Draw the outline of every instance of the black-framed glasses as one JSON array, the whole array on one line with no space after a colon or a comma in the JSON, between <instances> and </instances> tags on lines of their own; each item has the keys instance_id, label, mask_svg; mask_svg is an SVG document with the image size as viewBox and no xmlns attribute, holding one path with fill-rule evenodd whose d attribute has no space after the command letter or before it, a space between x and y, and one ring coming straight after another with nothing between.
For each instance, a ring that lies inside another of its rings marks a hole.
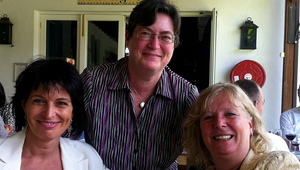
<instances>
[{"instance_id":1,"label":"black-framed glasses","mask_svg":"<svg viewBox=\"0 0 300 170\"><path fill-rule=\"evenodd\" d=\"M137 33L137 38L145 41L149 41L153 39L155 35L158 35L158 38L161 43L168 44L174 43L175 39L176 39L176 35L172 34L168 32L165 33L155 34L152 32L148 30L137 30L139 31L135 31L133 32Z\"/></svg>"}]
</instances>

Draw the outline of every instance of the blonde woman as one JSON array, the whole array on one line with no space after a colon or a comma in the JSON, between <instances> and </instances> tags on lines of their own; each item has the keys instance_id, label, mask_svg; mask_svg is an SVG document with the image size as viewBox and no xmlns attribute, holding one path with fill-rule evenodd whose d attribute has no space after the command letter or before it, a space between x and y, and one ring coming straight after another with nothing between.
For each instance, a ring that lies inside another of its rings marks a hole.
<instances>
[{"instance_id":1,"label":"blonde woman","mask_svg":"<svg viewBox=\"0 0 300 170\"><path fill-rule=\"evenodd\" d=\"M300 169L300 164L296 156L288 152L282 151L275 151L271 152L267 151L271 148L271 143L266 133L263 120L247 95L236 85L228 83L219 83L209 87L203 91L193 105L189 114L184 124L184 146L187 152L188 159L192 165L204 169L229 170L270 169Z\"/></svg>"}]
</instances>

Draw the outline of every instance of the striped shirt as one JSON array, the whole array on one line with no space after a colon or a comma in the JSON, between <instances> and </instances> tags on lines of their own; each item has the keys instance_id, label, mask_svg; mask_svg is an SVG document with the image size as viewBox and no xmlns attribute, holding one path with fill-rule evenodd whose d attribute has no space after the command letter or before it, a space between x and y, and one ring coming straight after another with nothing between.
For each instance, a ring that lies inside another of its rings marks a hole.
<instances>
[{"instance_id":1,"label":"striped shirt","mask_svg":"<svg viewBox=\"0 0 300 170\"><path fill-rule=\"evenodd\" d=\"M82 74L82 78L85 93L84 100L87 116L87 121L85 129L85 140L97 150L103 160L104 164L111 170L129 170L136 169L141 170L164 169L178 169L176 158L180 155L182 149L181 145L182 131L181 125L188 110L199 94L197 88L193 85L173 72L167 66L163 71L162 75L157 84L157 90L150 98L146 104L139 118L135 117L135 111L132 94L129 84L128 65L128 58L123 58L116 62L93 67L86 68Z\"/></svg>"}]
</instances>

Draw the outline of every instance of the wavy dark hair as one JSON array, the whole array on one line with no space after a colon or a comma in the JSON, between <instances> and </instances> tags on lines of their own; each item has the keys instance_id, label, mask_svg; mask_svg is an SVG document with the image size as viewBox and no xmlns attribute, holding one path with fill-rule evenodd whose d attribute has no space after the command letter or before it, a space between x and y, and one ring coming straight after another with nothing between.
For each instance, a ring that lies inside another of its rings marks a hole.
<instances>
[{"instance_id":1,"label":"wavy dark hair","mask_svg":"<svg viewBox=\"0 0 300 170\"><path fill-rule=\"evenodd\" d=\"M83 88L80 76L78 72L74 66L69 63L65 61L56 59L48 60L41 59L34 62L27 66L25 70L18 76L15 87L16 91L12 99L13 105L15 109L16 121L16 131L20 131L26 126L27 122L25 118L25 114L21 104L22 100L28 101L27 100L32 90L37 90L40 85L43 85L44 91L49 93L49 91L52 86L59 85L61 86L69 93L73 107L72 130L69 137L72 139L78 139L81 135L83 131L84 121L84 114L85 112L83 100Z\"/></svg>"},{"instance_id":2,"label":"wavy dark hair","mask_svg":"<svg viewBox=\"0 0 300 170\"><path fill-rule=\"evenodd\" d=\"M181 23L181 18L178 12L178 10L176 6L168 3L166 0L143 0L134 8L130 15L128 23L128 27L129 37L132 37L134 30L137 25L144 26L149 26L153 24L156 21L157 13L161 13L167 15L171 18L173 23L174 33L176 37L175 40L174 45L175 49L179 44L180 43L179 39Z\"/></svg>"}]
</instances>

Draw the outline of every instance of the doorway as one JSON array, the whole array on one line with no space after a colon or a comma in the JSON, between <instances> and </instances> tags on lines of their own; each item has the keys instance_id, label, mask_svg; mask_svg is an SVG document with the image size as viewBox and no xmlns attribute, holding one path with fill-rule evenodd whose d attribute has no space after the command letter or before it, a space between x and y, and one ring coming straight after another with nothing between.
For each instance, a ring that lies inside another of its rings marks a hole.
<instances>
[{"instance_id":1,"label":"doorway","mask_svg":"<svg viewBox=\"0 0 300 170\"><path fill-rule=\"evenodd\" d=\"M211 23L211 17L182 17L182 21L180 39L180 44L174 51L172 59L168 65L171 69L173 71L193 84L196 85L199 91L203 90L209 86L210 57Z\"/></svg>"}]
</instances>

